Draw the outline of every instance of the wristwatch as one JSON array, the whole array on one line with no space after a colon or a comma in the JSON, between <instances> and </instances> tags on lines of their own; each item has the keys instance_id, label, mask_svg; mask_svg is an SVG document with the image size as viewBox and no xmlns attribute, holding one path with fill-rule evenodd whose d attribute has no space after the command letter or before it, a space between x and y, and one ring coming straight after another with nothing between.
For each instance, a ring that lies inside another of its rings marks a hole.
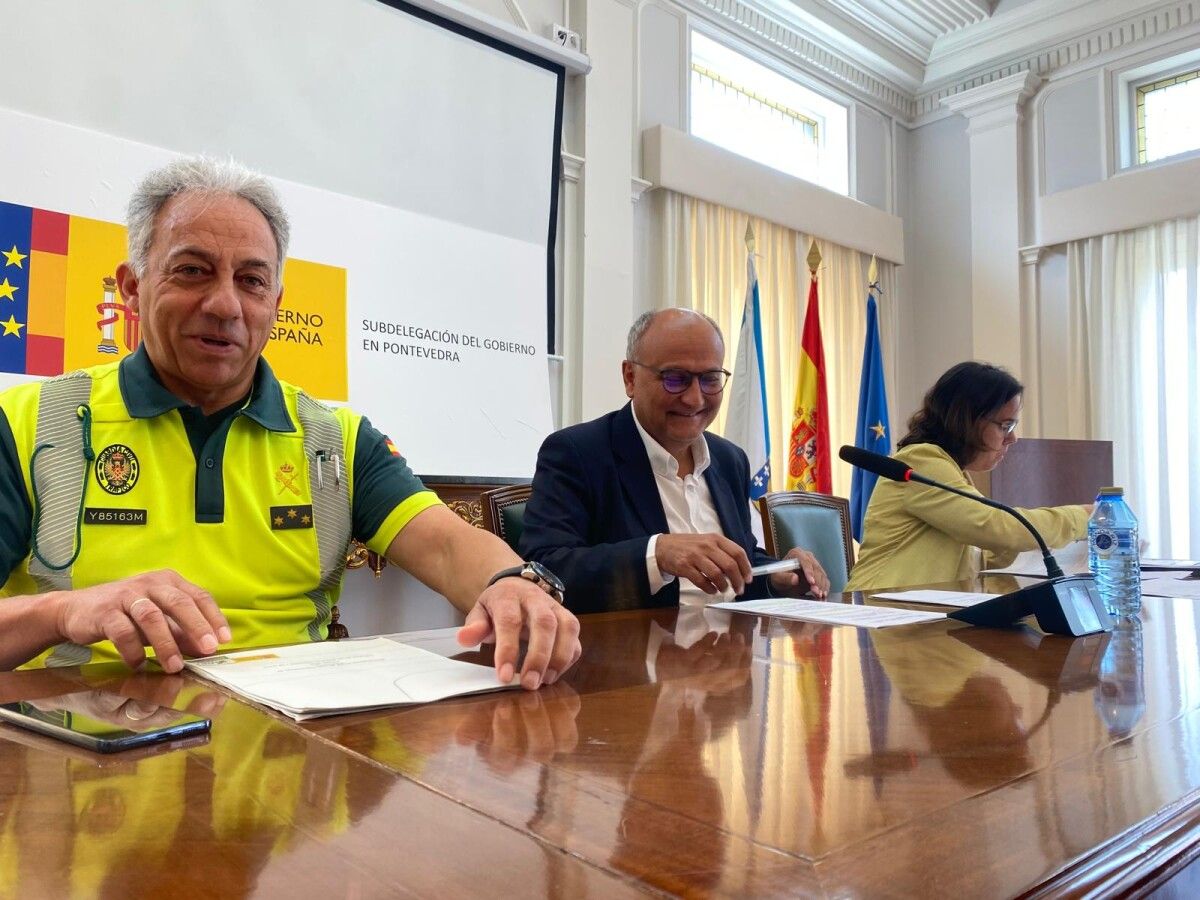
<instances>
[{"instance_id":1,"label":"wristwatch","mask_svg":"<svg viewBox=\"0 0 1200 900\"><path fill-rule=\"evenodd\" d=\"M534 561L527 561L520 565L504 569L493 575L488 583L489 587L505 577L520 577L531 581L560 603L564 603L565 587L561 580L542 564Z\"/></svg>"}]
</instances>

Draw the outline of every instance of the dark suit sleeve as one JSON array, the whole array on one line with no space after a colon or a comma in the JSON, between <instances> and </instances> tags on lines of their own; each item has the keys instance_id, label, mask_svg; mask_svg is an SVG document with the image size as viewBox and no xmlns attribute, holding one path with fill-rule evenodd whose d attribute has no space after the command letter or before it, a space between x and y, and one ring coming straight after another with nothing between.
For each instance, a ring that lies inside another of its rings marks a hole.
<instances>
[{"instance_id":1,"label":"dark suit sleeve","mask_svg":"<svg viewBox=\"0 0 1200 900\"><path fill-rule=\"evenodd\" d=\"M649 597L649 582L645 563L648 535L603 544L592 539L600 531L600 518L609 512L612 498L601 498L598 478L590 471L584 456L569 437L560 432L548 437L539 451L531 496L526 508L520 551L525 558L543 563L565 583L567 607L578 613L637 606L636 598Z\"/></svg>"},{"instance_id":2,"label":"dark suit sleeve","mask_svg":"<svg viewBox=\"0 0 1200 900\"><path fill-rule=\"evenodd\" d=\"M4 583L29 552L32 535L32 508L25 486L20 459L6 414L0 410L0 584Z\"/></svg>"}]
</instances>

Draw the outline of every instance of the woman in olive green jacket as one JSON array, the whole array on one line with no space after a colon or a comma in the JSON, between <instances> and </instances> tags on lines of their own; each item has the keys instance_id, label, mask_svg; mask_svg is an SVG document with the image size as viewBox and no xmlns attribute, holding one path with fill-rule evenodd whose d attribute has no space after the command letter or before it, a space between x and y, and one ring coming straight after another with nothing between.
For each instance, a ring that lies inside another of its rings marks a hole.
<instances>
[{"instance_id":1,"label":"woman in olive green jacket","mask_svg":"<svg viewBox=\"0 0 1200 900\"><path fill-rule=\"evenodd\" d=\"M973 578L981 568L981 551L989 554L988 565L1006 566L1020 551L1037 549L1034 538L1012 515L926 485L878 480L867 510L861 551L846 590L870 590ZM1015 441L1024 387L1004 369L978 362L962 362L945 372L925 397L922 406L910 420L908 434L900 440L894 457L919 474L969 493L978 494L971 473L993 470ZM1090 507L1081 505L1020 510L1053 548L1084 537Z\"/></svg>"}]
</instances>

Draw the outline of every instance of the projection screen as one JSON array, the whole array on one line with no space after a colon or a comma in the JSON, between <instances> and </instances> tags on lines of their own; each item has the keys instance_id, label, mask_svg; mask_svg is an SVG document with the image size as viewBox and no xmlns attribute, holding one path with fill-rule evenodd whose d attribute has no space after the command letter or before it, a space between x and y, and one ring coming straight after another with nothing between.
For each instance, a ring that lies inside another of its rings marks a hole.
<instances>
[{"instance_id":1,"label":"projection screen","mask_svg":"<svg viewBox=\"0 0 1200 900\"><path fill-rule=\"evenodd\" d=\"M351 404L391 437L418 473L524 477L531 474L537 446L551 427L547 364L564 68L400 2L364 0L207 0L3 3L6 27L5 90L0 100L0 242L29 258L0 272L13 289L14 334L0 338L0 386L116 359L136 346L138 325L105 280L123 258L124 207L133 184L149 169L181 154L231 156L275 179L293 221L283 303L266 355L280 376L331 402Z\"/></svg>"}]
</instances>

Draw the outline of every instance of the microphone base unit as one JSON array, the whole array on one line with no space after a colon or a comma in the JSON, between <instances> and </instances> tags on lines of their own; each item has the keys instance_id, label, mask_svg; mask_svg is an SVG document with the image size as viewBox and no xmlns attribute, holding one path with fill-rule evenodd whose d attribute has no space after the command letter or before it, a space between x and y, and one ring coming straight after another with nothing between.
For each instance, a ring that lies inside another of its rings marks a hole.
<instances>
[{"instance_id":1,"label":"microphone base unit","mask_svg":"<svg viewBox=\"0 0 1200 900\"><path fill-rule=\"evenodd\" d=\"M1075 636L1112 631L1114 623L1106 609L1093 577L1087 574L1047 579L1031 586L950 613L947 617L975 625L994 627L1012 626L1029 615L1035 615L1039 626L1045 633Z\"/></svg>"}]
</instances>

